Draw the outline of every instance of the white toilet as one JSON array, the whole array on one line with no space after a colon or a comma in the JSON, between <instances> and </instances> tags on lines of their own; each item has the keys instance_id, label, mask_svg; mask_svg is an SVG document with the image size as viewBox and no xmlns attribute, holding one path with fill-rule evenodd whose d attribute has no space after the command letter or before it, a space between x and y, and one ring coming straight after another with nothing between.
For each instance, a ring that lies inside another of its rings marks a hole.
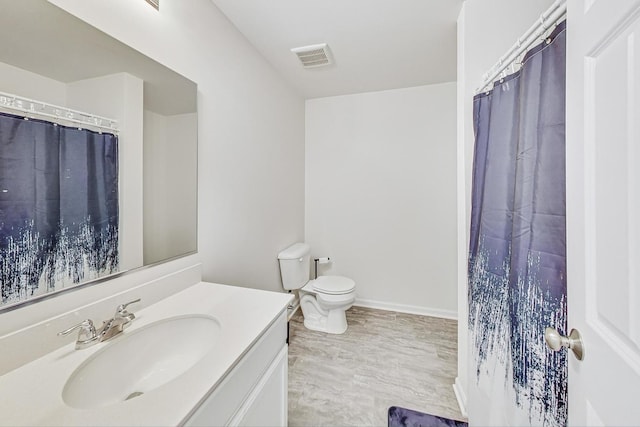
<instances>
[{"instance_id":1,"label":"white toilet","mask_svg":"<svg viewBox=\"0 0 640 427\"><path fill-rule=\"evenodd\" d=\"M355 300L355 282L349 278L338 276L320 276L314 280L310 280L310 246L303 243L296 243L282 251L278 255L283 286L287 290L299 290L299 297L304 319L305 327L312 330L335 334L343 334L347 329L347 324L345 311L351 308Z\"/></svg>"}]
</instances>

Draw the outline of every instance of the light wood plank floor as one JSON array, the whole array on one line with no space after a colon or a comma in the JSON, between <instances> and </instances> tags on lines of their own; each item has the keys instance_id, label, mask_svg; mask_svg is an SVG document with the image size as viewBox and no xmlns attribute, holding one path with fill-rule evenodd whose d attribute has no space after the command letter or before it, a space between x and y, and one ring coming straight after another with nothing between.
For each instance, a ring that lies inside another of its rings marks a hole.
<instances>
[{"instance_id":1,"label":"light wood plank floor","mask_svg":"<svg viewBox=\"0 0 640 427\"><path fill-rule=\"evenodd\" d=\"M289 426L387 426L387 410L391 406L399 406L453 419L464 420L459 410L452 386L457 372L457 321L357 307L352 307L347 313L348 331L341 335L324 334L304 328L302 314L299 309L290 322L289 373Z\"/></svg>"}]
</instances>

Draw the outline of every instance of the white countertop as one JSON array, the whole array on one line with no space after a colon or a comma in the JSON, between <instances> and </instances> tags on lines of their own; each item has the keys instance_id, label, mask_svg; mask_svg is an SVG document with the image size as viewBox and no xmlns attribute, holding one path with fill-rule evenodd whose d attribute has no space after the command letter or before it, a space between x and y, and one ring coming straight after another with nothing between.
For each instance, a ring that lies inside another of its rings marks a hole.
<instances>
[{"instance_id":1,"label":"white countertop","mask_svg":"<svg viewBox=\"0 0 640 427\"><path fill-rule=\"evenodd\" d=\"M133 399L109 406L92 409L77 409L67 406L62 398L62 391L67 380L75 369L92 354L107 346L109 342L101 343L82 350L75 350L73 343L63 347L10 372L0 377L0 425L15 426L47 426L144 425L149 426L178 425L212 389L220 383L246 351L262 334L277 316L285 310L292 297L286 294L201 282L190 287L140 311L136 311L134 305L129 309L137 316L123 336L158 320L181 315L199 314L215 317L221 326L219 339L212 350L192 368L172 381ZM1 351L12 351L5 348Z\"/></svg>"}]
</instances>

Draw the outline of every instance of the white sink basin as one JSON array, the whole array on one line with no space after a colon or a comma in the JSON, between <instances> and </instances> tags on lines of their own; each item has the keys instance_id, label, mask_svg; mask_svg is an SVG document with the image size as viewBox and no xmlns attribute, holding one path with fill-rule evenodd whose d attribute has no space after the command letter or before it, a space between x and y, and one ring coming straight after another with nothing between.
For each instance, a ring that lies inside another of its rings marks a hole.
<instances>
[{"instance_id":1,"label":"white sink basin","mask_svg":"<svg viewBox=\"0 0 640 427\"><path fill-rule=\"evenodd\" d=\"M220 323L212 317L200 315L175 317L158 321L132 332L125 332L83 362L71 375L64 386L62 397L65 403L71 407L81 409L96 408L122 402L134 398L163 385L183 374L201 360L214 346L220 335Z\"/></svg>"}]
</instances>

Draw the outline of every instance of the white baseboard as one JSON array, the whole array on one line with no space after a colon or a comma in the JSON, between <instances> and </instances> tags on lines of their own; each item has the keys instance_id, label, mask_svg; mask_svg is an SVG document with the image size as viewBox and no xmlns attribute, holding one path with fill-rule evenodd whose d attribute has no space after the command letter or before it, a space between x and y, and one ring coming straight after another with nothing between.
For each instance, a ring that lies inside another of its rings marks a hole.
<instances>
[{"instance_id":1,"label":"white baseboard","mask_svg":"<svg viewBox=\"0 0 640 427\"><path fill-rule=\"evenodd\" d=\"M453 389L461 412L464 417L468 419L467 406L467 399L466 394L459 381L459 377L456 377L455 381L453 385Z\"/></svg>"},{"instance_id":2,"label":"white baseboard","mask_svg":"<svg viewBox=\"0 0 640 427\"><path fill-rule=\"evenodd\" d=\"M384 302L357 298L354 305L362 307L413 314L435 317L457 320L457 314L455 311L438 309L434 308L416 306Z\"/></svg>"}]
</instances>

